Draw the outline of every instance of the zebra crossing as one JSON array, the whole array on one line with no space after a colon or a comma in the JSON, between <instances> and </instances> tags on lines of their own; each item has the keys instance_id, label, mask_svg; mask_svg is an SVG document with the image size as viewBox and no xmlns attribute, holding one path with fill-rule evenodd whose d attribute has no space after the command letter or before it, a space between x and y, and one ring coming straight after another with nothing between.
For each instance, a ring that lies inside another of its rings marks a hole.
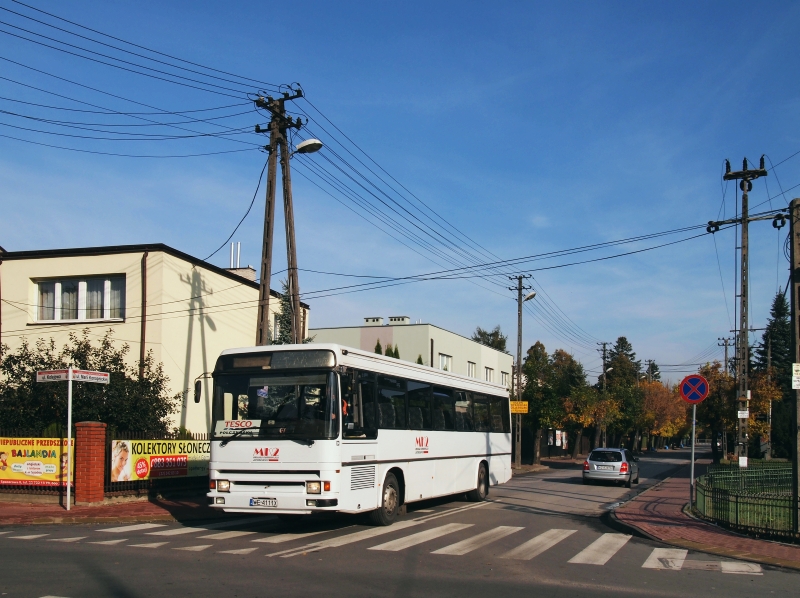
<instances>
[{"instance_id":1,"label":"zebra crossing","mask_svg":"<svg viewBox=\"0 0 800 598\"><path fill-rule=\"evenodd\" d=\"M460 557L483 550L491 551L493 556L509 561L528 562L554 549L568 539L583 538L579 530L554 528L526 538L526 527L502 525L482 529L481 524L456 522L424 525L441 517L454 515L481 506L481 504L451 509L397 522L394 526L365 528L353 525L311 530L286 531L272 518L254 518L183 527L176 527L155 523L129 525L93 530L101 534L114 534L126 537L104 540L92 535L52 537L50 533L24 534L3 531L0 541L17 542L45 541L66 544L89 544L147 550L171 550L189 553L212 552L222 555L251 555L260 550L266 558L288 558L359 543L371 554L395 553L435 543L429 553L437 558ZM687 559L688 550L654 547L641 566L644 570L703 570L732 574L763 575L759 564L736 561L715 561ZM592 531L592 537L585 539L587 544L566 561L570 566L605 566L628 545L632 536L618 533L604 533L598 536ZM225 528L240 527L255 524L259 531ZM269 546L289 545L285 549L269 552ZM435 540L455 540L442 547ZM228 542L247 543L243 546L228 546ZM566 547L558 553L562 559ZM570 544L575 550L576 541Z\"/></svg>"}]
</instances>

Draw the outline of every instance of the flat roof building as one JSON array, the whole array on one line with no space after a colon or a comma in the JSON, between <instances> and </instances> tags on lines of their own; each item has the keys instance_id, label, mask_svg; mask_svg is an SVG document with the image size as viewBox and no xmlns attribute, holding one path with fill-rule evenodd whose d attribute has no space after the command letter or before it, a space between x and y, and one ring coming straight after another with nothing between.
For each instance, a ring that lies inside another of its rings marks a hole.
<instances>
[{"instance_id":1,"label":"flat roof building","mask_svg":"<svg viewBox=\"0 0 800 598\"><path fill-rule=\"evenodd\" d=\"M390 316L386 325L382 317L373 316L364 318L364 324L360 326L325 328L311 328L308 335L317 343L335 343L374 352L378 341L384 353L388 344L399 351L400 358L412 362L421 359L422 364L510 387L513 359L511 355L486 346L467 338L434 325L421 323L411 324L409 316Z\"/></svg>"}]
</instances>

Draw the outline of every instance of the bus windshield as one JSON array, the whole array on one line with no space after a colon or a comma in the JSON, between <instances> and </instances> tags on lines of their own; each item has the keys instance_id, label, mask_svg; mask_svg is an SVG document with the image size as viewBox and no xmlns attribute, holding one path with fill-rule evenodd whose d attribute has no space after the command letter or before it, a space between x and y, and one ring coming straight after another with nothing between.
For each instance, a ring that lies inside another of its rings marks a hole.
<instances>
[{"instance_id":1,"label":"bus windshield","mask_svg":"<svg viewBox=\"0 0 800 598\"><path fill-rule=\"evenodd\" d=\"M312 440L337 438L338 434L336 383L333 372L306 372L297 373L282 372L250 374L217 374L215 378L213 408L215 439L249 439L278 438Z\"/></svg>"}]
</instances>

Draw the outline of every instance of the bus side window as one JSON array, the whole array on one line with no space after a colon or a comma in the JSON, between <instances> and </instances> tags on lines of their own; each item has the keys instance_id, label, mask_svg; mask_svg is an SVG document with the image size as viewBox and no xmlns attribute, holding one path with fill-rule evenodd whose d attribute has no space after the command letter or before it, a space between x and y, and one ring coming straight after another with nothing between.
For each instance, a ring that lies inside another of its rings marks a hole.
<instances>
[{"instance_id":1,"label":"bus side window","mask_svg":"<svg viewBox=\"0 0 800 598\"><path fill-rule=\"evenodd\" d=\"M431 385L410 380L407 381L408 399L408 412L409 428L419 430L427 430L431 429Z\"/></svg>"},{"instance_id":2,"label":"bus side window","mask_svg":"<svg viewBox=\"0 0 800 598\"><path fill-rule=\"evenodd\" d=\"M490 398L490 407L491 429L492 432L501 433L506 432L504 423L507 418L504 414L503 405L506 399L495 397Z\"/></svg>"},{"instance_id":3,"label":"bus side window","mask_svg":"<svg viewBox=\"0 0 800 598\"><path fill-rule=\"evenodd\" d=\"M358 386L359 400L361 404L361 412L363 416L363 421L362 425L364 429L373 430L378 429L376 414L375 373L360 372L358 376Z\"/></svg>"},{"instance_id":4,"label":"bus side window","mask_svg":"<svg viewBox=\"0 0 800 598\"><path fill-rule=\"evenodd\" d=\"M474 395L474 421L475 431L482 432L490 432L490 423L489 404L485 395Z\"/></svg>"},{"instance_id":5,"label":"bus side window","mask_svg":"<svg viewBox=\"0 0 800 598\"><path fill-rule=\"evenodd\" d=\"M378 427L388 429L407 429L406 414L406 403L405 380L381 375L378 378L378 403L377 408L378 422Z\"/></svg>"},{"instance_id":6,"label":"bus side window","mask_svg":"<svg viewBox=\"0 0 800 598\"><path fill-rule=\"evenodd\" d=\"M455 410L455 426L457 431L474 431L473 421L472 393L464 391L456 391Z\"/></svg>"},{"instance_id":7,"label":"bus side window","mask_svg":"<svg viewBox=\"0 0 800 598\"><path fill-rule=\"evenodd\" d=\"M451 389L442 387L434 387L433 392L433 407L432 422L434 430L455 430L455 422L453 392Z\"/></svg>"}]
</instances>

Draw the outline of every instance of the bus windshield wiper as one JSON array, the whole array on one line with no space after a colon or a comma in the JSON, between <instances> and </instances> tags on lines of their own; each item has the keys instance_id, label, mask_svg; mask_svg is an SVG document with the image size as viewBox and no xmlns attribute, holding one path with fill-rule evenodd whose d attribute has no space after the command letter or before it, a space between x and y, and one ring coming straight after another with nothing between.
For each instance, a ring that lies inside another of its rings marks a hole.
<instances>
[{"instance_id":1,"label":"bus windshield wiper","mask_svg":"<svg viewBox=\"0 0 800 598\"><path fill-rule=\"evenodd\" d=\"M247 432L254 430L261 430L261 425L256 427L252 427L243 429L236 432L229 437L225 438L220 444L220 447L224 447L233 439L243 435Z\"/></svg>"}]
</instances>

